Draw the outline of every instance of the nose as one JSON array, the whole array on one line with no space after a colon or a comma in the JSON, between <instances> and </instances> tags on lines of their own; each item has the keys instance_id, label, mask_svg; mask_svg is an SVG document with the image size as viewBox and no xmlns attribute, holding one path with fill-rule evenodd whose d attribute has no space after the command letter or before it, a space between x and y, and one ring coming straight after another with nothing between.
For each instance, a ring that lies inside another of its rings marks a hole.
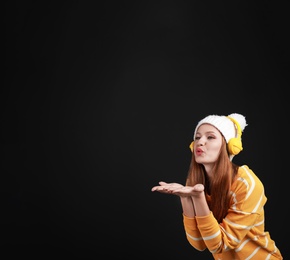
<instances>
[{"instance_id":1,"label":"nose","mask_svg":"<svg viewBox=\"0 0 290 260\"><path fill-rule=\"evenodd\" d=\"M204 146L206 142L206 138L201 137L195 142L197 142L197 146Z\"/></svg>"}]
</instances>

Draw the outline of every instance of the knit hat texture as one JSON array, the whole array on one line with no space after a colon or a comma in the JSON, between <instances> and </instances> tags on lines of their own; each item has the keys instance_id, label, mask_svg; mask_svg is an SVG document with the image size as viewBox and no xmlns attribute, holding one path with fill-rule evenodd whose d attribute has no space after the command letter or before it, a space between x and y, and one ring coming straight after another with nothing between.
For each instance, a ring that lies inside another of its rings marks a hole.
<instances>
[{"instance_id":1,"label":"knit hat texture","mask_svg":"<svg viewBox=\"0 0 290 260\"><path fill-rule=\"evenodd\" d=\"M193 140L195 140L196 132L200 125L207 123L212 125L218 129L224 137L227 143L228 143L231 138L233 138L237 137L237 126L227 117L231 117L239 123L241 131L243 131L247 125L245 117L242 115L237 113L233 113L227 116L214 115L210 115L199 121L195 129L193 137Z\"/></svg>"}]
</instances>

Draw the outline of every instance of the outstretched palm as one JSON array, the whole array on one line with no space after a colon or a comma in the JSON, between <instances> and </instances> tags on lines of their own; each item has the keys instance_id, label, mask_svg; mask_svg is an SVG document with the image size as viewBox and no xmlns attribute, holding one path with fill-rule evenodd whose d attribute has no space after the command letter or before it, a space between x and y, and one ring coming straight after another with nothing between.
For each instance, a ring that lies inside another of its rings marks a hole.
<instances>
[{"instance_id":1,"label":"outstretched palm","mask_svg":"<svg viewBox=\"0 0 290 260\"><path fill-rule=\"evenodd\" d=\"M155 186L150 190L155 191L157 191L161 193L172 194L183 197L190 196L197 196L204 191L204 186L201 184L197 184L194 186L185 186L181 184L177 183L168 183L161 181L160 183L159 181L159 186Z\"/></svg>"}]
</instances>

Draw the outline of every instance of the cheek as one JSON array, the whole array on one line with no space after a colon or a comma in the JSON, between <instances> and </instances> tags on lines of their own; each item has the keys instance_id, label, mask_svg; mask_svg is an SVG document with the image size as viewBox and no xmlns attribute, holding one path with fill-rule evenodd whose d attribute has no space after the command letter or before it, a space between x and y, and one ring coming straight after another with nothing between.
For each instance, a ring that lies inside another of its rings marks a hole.
<instances>
[{"instance_id":1,"label":"cheek","mask_svg":"<svg viewBox=\"0 0 290 260\"><path fill-rule=\"evenodd\" d=\"M216 153L218 156L219 152L220 154L221 144L218 144L214 146L213 145L211 151L212 153Z\"/></svg>"}]
</instances>

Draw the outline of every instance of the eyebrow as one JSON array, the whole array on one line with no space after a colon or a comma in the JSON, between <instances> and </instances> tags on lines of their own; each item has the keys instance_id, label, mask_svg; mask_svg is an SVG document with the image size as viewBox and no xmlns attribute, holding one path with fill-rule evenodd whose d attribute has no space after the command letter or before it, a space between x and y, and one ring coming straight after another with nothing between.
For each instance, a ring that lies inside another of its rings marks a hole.
<instances>
[{"instance_id":1,"label":"eyebrow","mask_svg":"<svg viewBox=\"0 0 290 260\"><path fill-rule=\"evenodd\" d=\"M205 134L216 134L216 132L214 131L209 131L205 132ZM196 132L196 134L202 134L200 132Z\"/></svg>"}]
</instances>

